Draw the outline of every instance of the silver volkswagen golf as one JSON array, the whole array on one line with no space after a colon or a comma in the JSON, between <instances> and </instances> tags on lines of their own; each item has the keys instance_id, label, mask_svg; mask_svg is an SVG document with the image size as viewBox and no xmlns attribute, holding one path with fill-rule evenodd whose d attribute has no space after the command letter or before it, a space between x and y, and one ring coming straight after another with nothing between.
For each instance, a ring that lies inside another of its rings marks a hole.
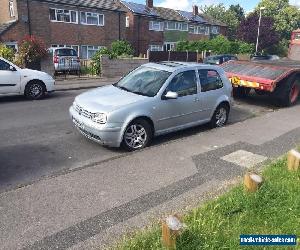
<instances>
[{"instance_id":1,"label":"silver volkswagen golf","mask_svg":"<svg viewBox=\"0 0 300 250\"><path fill-rule=\"evenodd\" d=\"M140 149L146 147L153 137L206 123L210 123L212 127L220 127L225 125L228 119L231 103L232 86L221 67L202 64L173 62L163 62L161 63L148 63L132 71L118 82L112 85L98 88L84 93L76 97L74 102L70 109L70 113L73 123L84 136L100 144L112 147L118 147L122 146L129 151Z\"/></svg>"}]
</instances>

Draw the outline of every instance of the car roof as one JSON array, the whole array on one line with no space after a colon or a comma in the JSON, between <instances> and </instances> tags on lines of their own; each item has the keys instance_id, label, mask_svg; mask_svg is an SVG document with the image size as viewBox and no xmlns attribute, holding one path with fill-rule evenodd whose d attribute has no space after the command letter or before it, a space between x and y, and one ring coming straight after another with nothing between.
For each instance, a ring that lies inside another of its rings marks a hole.
<instances>
[{"instance_id":1,"label":"car roof","mask_svg":"<svg viewBox=\"0 0 300 250\"><path fill-rule=\"evenodd\" d=\"M166 71L170 72L174 72L178 70L184 69L195 68L195 67L200 68L211 69L218 70L222 69L220 67L207 64L198 63L192 62L184 62L166 61L162 61L164 62L150 63L144 64L143 66L149 67Z\"/></svg>"}]
</instances>

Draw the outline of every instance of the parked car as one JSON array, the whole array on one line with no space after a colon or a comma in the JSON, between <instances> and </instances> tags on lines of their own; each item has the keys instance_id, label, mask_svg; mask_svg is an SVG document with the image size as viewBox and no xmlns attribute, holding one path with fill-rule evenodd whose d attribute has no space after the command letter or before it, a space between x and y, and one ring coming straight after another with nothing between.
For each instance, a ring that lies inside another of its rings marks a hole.
<instances>
[{"instance_id":1,"label":"parked car","mask_svg":"<svg viewBox=\"0 0 300 250\"><path fill-rule=\"evenodd\" d=\"M53 56L53 61L54 67L56 72L68 72L78 74L80 71L80 59L76 50L71 48L50 48L49 50L50 52Z\"/></svg>"},{"instance_id":2,"label":"parked car","mask_svg":"<svg viewBox=\"0 0 300 250\"><path fill-rule=\"evenodd\" d=\"M49 93L54 91L55 80L48 74L44 72L34 70L26 69L22 69L10 62L1 57L0 58L0 96L9 95L24 95L30 99L40 99L44 97L45 93Z\"/></svg>"},{"instance_id":3,"label":"parked car","mask_svg":"<svg viewBox=\"0 0 300 250\"><path fill-rule=\"evenodd\" d=\"M202 124L209 123L214 127L220 127L226 124L230 110L231 104L232 85L227 78L224 71L220 67L201 64L197 64L173 62L164 62L160 63L148 63L136 69L127 75L118 82L112 85L98 88L77 96L69 111L73 122L80 132L88 138L100 144L115 147L123 146L127 150L132 151L146 147L154 136L160 135Z\"/></svg>"},{"instance_id":4,"label":"parked car","mask_svg":"<svg viewBox=\"0 0 300 250\"><path fill-rule=\"evenodd\" d=\"M203 61L204 64L219 65L220 65L228 61L233 60L238 60L238 59L235 55L223 54L221 55L217 55L206 57Z\"/></svg>"},{"instance_id":5,"label":"parked car","mask_svg":"<svg viewBox=\"0 0 300 250\"><path fill-rule=\"evenodd\" d=\"M280 60L280 57L276 55L251 55L251 57L250 57L252 61L268 60L272 61L276 60Z\"/></svg>"}]
</instances>

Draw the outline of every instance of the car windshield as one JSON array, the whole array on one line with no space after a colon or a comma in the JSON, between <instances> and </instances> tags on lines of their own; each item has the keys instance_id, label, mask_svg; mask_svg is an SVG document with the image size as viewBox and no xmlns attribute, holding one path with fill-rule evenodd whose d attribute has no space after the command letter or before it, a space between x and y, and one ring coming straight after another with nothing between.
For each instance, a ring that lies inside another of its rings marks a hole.
<instances>
[{"instance_id":1,"label":"car windshield","mask_svg":"<svg viewBox=\"0 0 300 250\"><path fill-rule=\"evenodd\" d=\"M118 83L114 84L114 86L129 92L135 93L135 94L153 97L156 95L171 74L170 72L165 71L153 68L142 66L133 71L120 80Z\"/></svg>"},{"instance_id":2,"label":"car windshield","mask_svg":"<svg viewBox=\"0 0 300 250\"><path fill-rule=\"evenodd\" d=\"M73 49L59 49L55 51L55 54L58 56L77 56L77 52Z\"/></svg>"}]
</instances>

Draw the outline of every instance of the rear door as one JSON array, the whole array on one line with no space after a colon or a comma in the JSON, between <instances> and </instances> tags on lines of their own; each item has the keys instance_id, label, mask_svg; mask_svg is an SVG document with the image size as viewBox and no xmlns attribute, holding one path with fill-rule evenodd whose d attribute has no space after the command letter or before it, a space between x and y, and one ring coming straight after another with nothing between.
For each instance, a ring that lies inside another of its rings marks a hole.
<instances>
[{"instance_id":1,"label":"rear door","mask_svg":"<svg viewBox=\"0 0 300 250\"><path fill-rule=\"evenodd\" d=\"M213 113L218 101L219 97L221 97L224 93L224 84L219 74L216 70L206 69L201 69L199 70L198 70L201 88L201 92L199 95L199 99L201 100L201 104L203 108L203 113L206 118L210 118Z\"/></svg>"},{"instance_id":2,"label":"rear door","mask_svg":"<svg viewBox=\"0 0 300 250\"><path fill-rule=\"evenodd\" d=\"M17 71L12 71L10 68L11 65L5 61L1 59L0 60L0 94L20 93L20 73Z\"/></svg>"}]
</instances>

